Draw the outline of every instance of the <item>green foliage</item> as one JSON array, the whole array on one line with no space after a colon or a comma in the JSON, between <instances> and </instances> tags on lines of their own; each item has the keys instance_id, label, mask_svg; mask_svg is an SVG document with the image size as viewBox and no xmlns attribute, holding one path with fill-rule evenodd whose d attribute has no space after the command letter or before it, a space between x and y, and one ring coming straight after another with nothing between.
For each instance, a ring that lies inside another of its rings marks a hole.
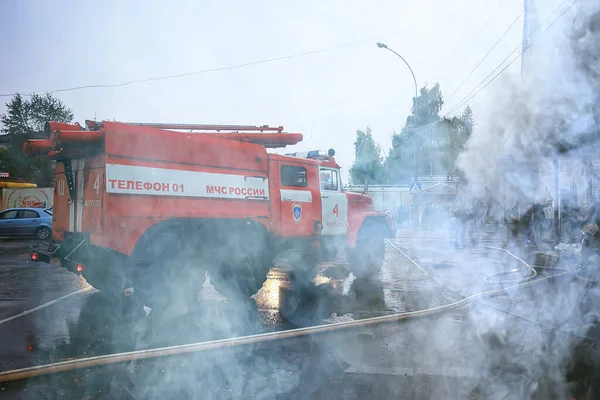
<instances>
[{"instance_id":1,"label":"green foliage","mask_svg":"<svg viewBox=\"0 0 600 400\"><path fill-rule=\"evenodd\" d=\"M418 97L413 100L413 107L401 132L392 136L392 147L387 159L387 165L389 180L392 184L411 182L414 175L442 175L458 173L455 166L456 160L459 154L464 148L466 142L472 132L473 126L473 119L472 110L468 107L460 117L444 118L439 115L443 105L443 98L440 86L436 83L430 90L426 87L421 89ZM416 157L413 162L413 150Z\"/></svg>"},{"instance_id":2,"label":"green foliage","mask_svg":"<svg viewBox=\"0 0 600 400\"><path fill-rule=\"evenodd\" d=\"M352 184L360 185L364 184L366 180L370 184L381 184L386 182L386 169L384 160L380 153L380 149L373 139L371 131L369 127L365 131L357 130L356 141L354 142L355 150L355 161L349 172Z\"/></svg>"},{"instance_id":3,"label":"green foliage","mask_svg":"<svg viewBox=\"0 0 600 400\"><path fill-rule=\"evenodd\" d=\"M24 156L21 150L25 140L43 138L43 127L46 122L50 121L70 123L74 117L72 111L56 98L49 94L41 95L32 95L30 99L25 99L17 93L7 104L7 113L0 115L1 129L0 143L6 146L6 151L0 152L0 170L10 172L12 176L19 177L31 182L42 184L49 184L53 182L54 170L53 162L46 157L29 158Z\"/></svg>"}]
</instances>

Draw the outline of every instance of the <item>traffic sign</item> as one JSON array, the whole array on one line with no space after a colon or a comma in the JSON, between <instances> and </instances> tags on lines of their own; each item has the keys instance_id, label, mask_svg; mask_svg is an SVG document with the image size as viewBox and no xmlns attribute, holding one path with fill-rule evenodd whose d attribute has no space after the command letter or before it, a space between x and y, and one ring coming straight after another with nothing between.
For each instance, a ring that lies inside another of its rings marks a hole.
<instances>
[{"instance_id":1,"label":"traffic sign","mask_svg":"<svg viewBox=\"0 0 600 400\"><path fill-rule=\"evenodd\" d=\"M422 189L421 187L421 183L419 182L414 182L410 183L410 194L414 194L416 195L420 194Z\"/></svg>"}]
</instances>

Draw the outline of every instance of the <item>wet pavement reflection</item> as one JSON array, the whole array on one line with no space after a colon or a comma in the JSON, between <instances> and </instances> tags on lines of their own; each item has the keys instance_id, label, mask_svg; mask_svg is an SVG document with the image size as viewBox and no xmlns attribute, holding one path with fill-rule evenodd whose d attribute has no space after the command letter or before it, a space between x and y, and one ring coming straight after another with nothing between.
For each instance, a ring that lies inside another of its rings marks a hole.
<instances>
[{"instance_id":1,"label":"wet pavement reflection","mask_svg":"<svg viewBox=\"0 0 600 400\"><path fill-rule=\"evenodd\" d=\"M21 260L12 267L17 272L29 276L35 284L28 289L26 297L36 297L35 291L45 294L48 281L59 291L52 292L55 299L83 288L89 289L29 314L0 325L0 334L4 339L2 349L3 360L0 370L7 370L77 358L213 340L366 318L417 309L448 302L449 295L439 292L421 272L411 267L399 267L405 261L392 249L388 249L382 272L370 280L358 279L350 273L343 261L320 264L314 282L313 299L305 303L295 293L291 277L292 269L285 261L279 262L271 269L263 286L253 297L254 301L236 302L220 294L211 284L209 275L199 291L197 304L185 312L178 309L159 315L137 301L135 295L125 296L117 301L92 288L82 279L50 265L28 263ZM33 308L42 302L38 300L23 305L19 309ZM34 276L45 277L42 281Z\"/></svg>"},{"instance_id":2,"label":"wet pavement reflection","mask_svg":"<svg viewBox=\"0 0 600 400\"><path fill-rule=\"evenodd\" d=\"M167 316L159 316L143 305L136 303L135 294L116 301L93 289L82 278L74 276L52 266L18 261L13 273L28 276L35 284L28 289L25 297L36 297L35 291L44 292L48 283L65 290L53 291L54 298L83 289L88 289L37 311L0 325L0 333L4 336L0 371L76 358L227 338L378 316L405 310L405 293L402 286L408 277L406 273L397 273L395 254L388 254L382 273L370 280L355 279L343 262L322 263L314 280L315 299L312 303L290 308L290 304L294 301L294 289L290 276L292 269L284 261L272 268L261 290L253 296L254 300L242 304L234 302L217 292L208 278L199 292L197 307L185 313L174 312ZM41 300L23 303L16 312L39 305Z\"/></svg>"},{"instance_id":3,"label":"wet pavement reflection","mask_svg":"<svg viewBox=\"0 0 600 400\"><path fill-rule=\"evenodd\" d=\"M81 300L83 304L78 315L67 321L63 332L55 332L52 346L37 349L35 364L51 362L80 357L85 357L165 346L213 340L312 325L321 325L331 321L331 315L355 319L384 314L392 311L385 307L383 284L380 280L364 281L356 279L347 272L339 271L340 266L325 266L315 280L318 299L313 311L308 318L297 319L285 317L282 312L286 299L291 295L293 287L290 281L290 268L276 267L272 269L262 289L254 296L257 307L234 303L217 292L208 279L199 295L198 309L178 317L166 320L161 316L153 315L152 311L138 306L122 308L128 309L126 315L121 315L116 310L124 305L115 303L100 292L91 293ZM135 301L132 296L123 301Z\"/></svg>"},{"instance_id":4,"label":"wet pavement reflection","mask_svg":"<svg viewBox=\"0 0 600 400\"><path fill-rule=\"evenodd\" d=\"M395 324L302 337L173 357L168 357L73 371L0 386L0 398L15 398L15 392L25 398L240 398L249 393L259 393L258 398L308 398L336 398L351 389L352 397L399 398L443 398L428 395L435 387L448 394L448 385L475 385L482 365L488 366L485 356L489 346L477 336L480 328L511 327L518 330L521 325L497 317L505 314L479 307L458 309L449 314L416 320L401 326ZM283 261L272 268L261 290L253 296L256 301L236 302L220 294L207 279L199 290L197 303L187 311L159 314L136 302L135 294L116 301L97 291L82 292L0 325L0 370L6 370L72 359L243 336L253 334L353 320L434 307L456 301L460 296L444 288L388 246L382 272L369 280L356 279L342 262L321 264L314 280L314 300L305 305L295 304L293 269ZM0 269L23 270L24 276L34 277L30 282L16 281L3 285L25 284L30 288L12 288L20 310L37 308L46 283L65 281L62 285L53 285L55 299L83 286L80 279L51 266L1 259ZM537 300L541 293L555 293L557 289L540 287L537 293L524 293L520 303ZM464 277L480 271L469 267L460 275ZM323 396L306 395L317 388ZM443 275L457 266L437 271ZM532 322L526 322L525 329L532 330ZM505 297L505 301L516 301L515 297Z\"/></svg>"}]
</instances>

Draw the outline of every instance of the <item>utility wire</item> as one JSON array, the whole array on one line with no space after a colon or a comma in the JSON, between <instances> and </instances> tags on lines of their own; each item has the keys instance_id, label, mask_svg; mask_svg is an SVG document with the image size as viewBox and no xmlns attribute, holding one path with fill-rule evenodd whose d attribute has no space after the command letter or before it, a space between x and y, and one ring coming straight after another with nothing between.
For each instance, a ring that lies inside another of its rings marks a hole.
<instances>
[{"instance_id":1,"label":"utility wire","mask_svg":"<svg viewBox=\"0 0 600 400\"><path fill-rule=\"evenodd\" d=\"M500 68L510 57L522 47L522 45L520 42L505 58L502 62L499 63L497 67L493 70L477 85L458 103L460 103L471 94L482 84ZM570 0L565 0L551 13L547 16L545 20L540 23L537 27L532 34L533 35L538 32L541 27L564 5ZM455 106L445 115L452 113L459 107Z\"/></svg>"},{"instance_id":2,"label":"utility wire","mask_svg":"<svg viewBox=\"0 0 600 400\"><path fill-rule=\"evenodd\" d=\"M463 50L459 51L460 48L470 35L474 32L476 26L474 23L464 37L460 40L459 44L454 48L453 52L453 56L443 64L442 68L438 71L438 75L451 63L460 55L468 51L473 45L489 25L490 20L496 15L495 9L492 9L492 12L489 16L484 22L481 28L474 37L468 46ZM482 13L480 12L475 18L475 20L478 20ZM483 11L488 7L484 6L481 11Z\"/></svg>"},{"instance_id":3,"label":"utility wire","mask_svg":"<svg viewBox=\"0 0 600 400\"><path fill-rule=\"evenodd\" d=\"M459 86L450 96L449 99L458 90L471 75L474 71L485 59L497 45L510 29L520 18L524 12L523 10L515 20L504 33L496 43L471 72ZM413 131L417 131L429 128L429 127L437 124L443 120L443 116L441 119L435 120L437 116L433 116L425 125L415 128L407 128L407 130ZM467 48L467 50L471 47L476 40L479 35L486 29L488 25L487 23L494 14L493 12L478 33L475 38L470 44ZM463 43L473 30L470 30L461 41L461 45ZM460 43L456 48L460 47Z\"/></svg>"},{"instance_id":4,"label":"utility wire","mask_svg":"<svg viewBox=\"0 0 600 400\"><path fill-rule=\"evenodd\" d=\"M456 111L474 97L492 82L501 74L524 53L542 36L564 15L576 4L578 0L575 0L537 37L529 44L504 68L482 87L478 91L477 89L505 63L522 45L520 44L489 74L464 97L461 101L445 114L445 117ZM537 27L533 34L534 34L568 1L564 1Z\"/></svg>"},{"instance_id":5,"label":"utility wire","mask_svg":"<svg viewBox=\"0 0 600 400\"><path fill-rule=\"evenodd\" d=\"M449 16L446 16L437 20L422 24L398 30L381 35L371 37L344 43L320 49L302 52L293 54L254 61L240 64L179 74L169 75L150 78L133 80L120 83L110 84L96 84L84 85L47 91L50 94L61 92L67 92L85 89L100 88L113 88L127 86L135 84L149 82L179 78L235 69L289 59L326 52L338 49L383 38L384 37L397 34L416 29L424 25L427 25L453 18L460 13ZM11 97L18 93L3 93L0 97ZM28 96L33 94L22 94Z\"/></svg>"},{"instance_id":6,"label":"utility wire","mask_svg":"<svg viewBox=\"0 0 600 400\"><path fill-rule=\"evenodd\" d=\"M465 83L479 67L483 62L489 55L497 46L506 35L519 20L524 13L524 9L515 19L509 26L495 43L485 55L481 59L477 64L470 72L466 77L458 86L449 96L445 101L449 101Z\"/></svg>"}]
</instances>

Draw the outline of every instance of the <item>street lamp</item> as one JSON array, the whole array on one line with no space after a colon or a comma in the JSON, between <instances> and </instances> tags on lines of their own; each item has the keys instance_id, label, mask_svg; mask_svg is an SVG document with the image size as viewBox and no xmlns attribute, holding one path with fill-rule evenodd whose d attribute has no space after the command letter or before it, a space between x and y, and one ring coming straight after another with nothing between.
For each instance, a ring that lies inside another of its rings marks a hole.
<instances>
[{"instance_id":1,"label":"street lamp","mask_svg":"<svg viewBox=\"0 0 600 400\"><path fill-rule=\"evenodd\" d=\"M397 56L406 64L410 71L414 81L415 87L415 103L418 96L418 86L416 78L414 73L412 69L406 60L399 54L395 51L391 49L383 43L377 43L377 47L389 50ZM413 132L413 179L415 183L416 181L416 138Z\"/></svg>"}]
</instances>

